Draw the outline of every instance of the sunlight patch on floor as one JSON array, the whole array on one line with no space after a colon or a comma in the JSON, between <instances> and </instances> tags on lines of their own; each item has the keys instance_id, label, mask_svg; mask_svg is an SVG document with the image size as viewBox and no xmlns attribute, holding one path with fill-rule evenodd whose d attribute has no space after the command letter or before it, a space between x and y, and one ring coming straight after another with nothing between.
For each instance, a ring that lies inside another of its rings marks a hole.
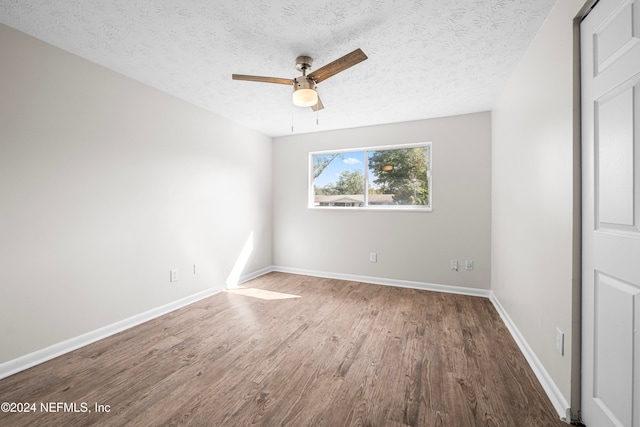
<instances>
[{"instance_id":1,"label":"sunlight patch on floor","mask_svg":"<svg viewBox=\"0 0 640 427\"><path fill-rule=\"evenodd\" d=\"M300 298L300 296L290 294L282 293L255 288L251 288L237 287L236 288L228 289L224 292L257 298L265 300L280 300L285 299Z\"/></svg>"}]
</instances>

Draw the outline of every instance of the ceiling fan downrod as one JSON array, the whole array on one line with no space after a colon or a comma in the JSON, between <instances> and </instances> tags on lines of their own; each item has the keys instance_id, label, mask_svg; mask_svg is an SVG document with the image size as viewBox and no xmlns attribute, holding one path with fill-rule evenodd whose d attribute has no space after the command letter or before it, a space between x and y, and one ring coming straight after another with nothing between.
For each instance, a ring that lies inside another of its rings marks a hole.
<instances>
[{"instance_id":1,"label":"ceiling fan downrod","mask_svg":"<svg viewBox=\"0 0 640 427\"><path fill-rule=\"evenodd\" d=\"M302 72L303 76L306 76L306 71L311 69L312 67L313 60L311 57L307 56L298 56L296 59L296 63L295 67L298 71Z\"/></svg>"}]
</instances>

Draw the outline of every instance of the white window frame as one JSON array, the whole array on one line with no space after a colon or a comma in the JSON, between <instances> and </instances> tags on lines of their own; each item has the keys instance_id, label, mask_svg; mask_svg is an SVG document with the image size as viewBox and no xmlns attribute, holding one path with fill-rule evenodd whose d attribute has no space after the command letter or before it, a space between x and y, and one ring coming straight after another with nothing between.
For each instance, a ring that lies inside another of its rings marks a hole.
<instances>
[{"instance_id":1,"label":"white window frame","mask_svg":"<svg viewBox=\"0 0 640 427\"><path fill-rule=\"evenodd\" d=\"M308 208L316 210L341 210L360 211L364 210L377 211L401 211L424 212L431 212L433 207L433 198L432 169L433 157L432 142L418 142L418 143L350 148L333 150L324 150L309 152L308 161ZM428 147L427 166L429 201L429 205L368 205L369 189L368 156L368 152L373 151L414 148L420 147ZM339 206L315 206L315 199L313 169L313 156L317 155L341 153L347 153L350 152L364 152L364 176L365 180L364 197L364 206L353 207Z\"/></svg>"}]
</instances>

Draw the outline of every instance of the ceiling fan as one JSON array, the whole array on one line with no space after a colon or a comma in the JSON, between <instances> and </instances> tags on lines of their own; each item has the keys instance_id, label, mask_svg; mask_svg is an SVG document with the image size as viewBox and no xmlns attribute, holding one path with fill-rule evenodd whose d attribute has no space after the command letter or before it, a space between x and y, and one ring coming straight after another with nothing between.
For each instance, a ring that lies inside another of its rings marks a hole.
<instances>
[{"instance_id":1,"label":"ceiling fan","mask_svg":"<svg viewBox=\"0 0 640 427\"><path fill-rule=\"evenodd\" d=\"M293 102L296 106L303 107L311 107L314 112L323 109L324 107L317 93L317 84L336 74L349 68L367 59L367 57L362 50L358 48L352 52L339 58L307 75L307 71L311 69L313 59L308 56L299 56L296 60L295 68L303 74L293 79L232 74L233 80L241 80L289 85L293 86Z\"/></svg>"}]
</instances>

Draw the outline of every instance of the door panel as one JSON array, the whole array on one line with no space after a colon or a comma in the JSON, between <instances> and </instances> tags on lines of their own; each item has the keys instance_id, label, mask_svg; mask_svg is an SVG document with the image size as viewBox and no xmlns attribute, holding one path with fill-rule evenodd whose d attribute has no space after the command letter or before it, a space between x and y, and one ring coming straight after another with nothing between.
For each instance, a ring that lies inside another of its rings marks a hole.
<instances>
[{"instance_id":1,"label":"door panel","mask_svg":"<svg viewBox=\"0 0 640 427\"><path fill-rule=\"evenodd\" d=\"M624 2L628 3L621 7L594 33L595 38L594 43L594 52L597 59L596 64L596 72L599 73L615 61L628 50L640 41L638 28L640 15L640 9L634 3Z\"/></svg>"},{"instance_id":2,"label":"door panel","mask_svg":"<svg viewBox=\"0 0 640 427\"><path fill-rule=\"evenodd\" d=\"M634 330L638 329L638 311L640 296L640 289L634 286L600 272L596 272L595 283L595 314L594 351L593 398L603 411L607 413L610 418L619 420L620 424L626 426L631 426L633 409L633 379L631 373L634 368Z\"/></svg>"},{"instance_id":3,"label":"door panel","mask_svg":"<svg viewBox=\"0 0 640 427\"><path fill-rule=\"evenodd\" d=\"M595 113L598 126L596 137L596 168L597 186L596 190L597 204L596 218L598 222L597 228L630 228L634 231L639 231L633 226L636 222L634 216L634 151L633 130L634 116L634 86L622 90L614 89L613 94L609 93L596 102Z\"/></svg>"},{"instance_id":4,"label":"door panel","mask_svg":"<svg viewBox=\"0 0 640 427\"><path fill-rule=\"evenodd\" d=\"M640 427L640 37L640 0L601 0L581 24L582 86L583 249L582 411L584 422L590 427L604 427L613 426Z\"/></svg>"}]
</instances>

